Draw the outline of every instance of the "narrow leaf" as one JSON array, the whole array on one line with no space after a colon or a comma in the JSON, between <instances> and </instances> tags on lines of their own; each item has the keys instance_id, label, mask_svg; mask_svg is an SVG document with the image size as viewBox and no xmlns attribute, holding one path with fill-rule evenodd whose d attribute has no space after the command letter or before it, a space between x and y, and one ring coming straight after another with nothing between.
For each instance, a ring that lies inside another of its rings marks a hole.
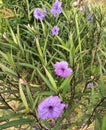
<instances>
[{"instance_id":1,"label":"narrow leaf","mask_svg":"<svg viewBox=\"0 0 106 130\"><path fill-rule=\"evenodd\" d=\"M55 81L52 76L46 68L44 67L47 75L52 86L55 90L56 91L57 91L57 87Z\"/></svg>"},{"instance_id":2,"label":"narrow leaf","mask_svg":"<svg viewBox=\"0 0 106 130\"><path fill-rule=\"evenodd\" d=\"M22 87L20 83L19 84L19 89L21 98L26 109L26 111L29 111L29 109L27 101L24 93Z\"/></svg>"}]
</instances>

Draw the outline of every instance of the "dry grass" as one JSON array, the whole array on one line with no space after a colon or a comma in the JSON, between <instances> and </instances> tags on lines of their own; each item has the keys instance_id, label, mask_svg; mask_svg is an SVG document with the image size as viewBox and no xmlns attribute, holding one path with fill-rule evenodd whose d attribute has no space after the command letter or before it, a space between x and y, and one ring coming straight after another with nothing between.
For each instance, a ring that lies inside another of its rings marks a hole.
<instances>
[{"instance_id":1,"label":"dry grass","mask_svg":"<svg viewBox=\"0 0 106 130\"><path fill-rule=\"evenodd\" d=\"M106 4L106 0L85 0L85 2L87 2L92 3L92 4L97 6L101 5Z\"/></svg>"}]
</instances>

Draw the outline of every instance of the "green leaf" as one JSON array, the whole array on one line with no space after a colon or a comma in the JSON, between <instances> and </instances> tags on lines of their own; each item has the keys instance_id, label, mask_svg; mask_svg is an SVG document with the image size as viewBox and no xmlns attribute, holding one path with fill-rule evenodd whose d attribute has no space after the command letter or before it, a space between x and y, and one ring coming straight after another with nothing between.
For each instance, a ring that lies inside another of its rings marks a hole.
<instances>
[{"instance_id":1,"label":"green leaf","mask_svg":"<svg viewBox=\"0 0 106 130\"><path fill-rule=\"evenodd\" d=\"M29 68L36 69L34 65L26 63L18 63L19 65Z\"/></svg>"},{"instance_id":2,"label":"green leaf","mask_svg":"<svg viewBox=\"0 0 106 130\"><path fill-rule=\"evenodd\" d=\"M101 57L100 59L99 55L96 56L98 56L99 66L100 78L100 87L102 96L105 96L105 92L106 90L104 81L104 77L103 73L102 64Z\"/></svg>"},{"instance_id":3,"label":"green leaf","mask_svg":"<svg viewBox=\"0 0 106 130\"><path fill-rule=\"evenodd\" d=\"M100 130L106 130L106 115L104 115L102 123L102 129Z\"/></svg>"},{"instance_id":4,"label":"green leaf","mask_svg":"<svg viewBox=\"0 0 106 130\"><path fill-rule=\"evenodd\" d=\"M34 100L33 100L31 92L28 86L26 86L26 87L28 98L30 102L31 106L33 106Z\"/></svg>"},{"instance_id":5,"label":"green leaf","mask_svg":"<svg viewBox=\"0 0 106 130\"><path fill-rule=\"evenodd\" d=\"M46 84L51 90L55 91L50 82L38 69L37 70L39 74Z\"/></svg>"},{"instance_id":6,"label":"green leaf","mask_svg":"<svg viewBox=\"0 0 106 130\"><path fill-rule=\"evenodd\" d=\"M59 86L59 90L62 90L63 97L64 97L66 93L70 91L71 86L70 85L71 80L73 76L72 75L67 78L62 82L60 88Z\"/></svg>"},{"instance_id":7,"label":"green leaf","mask_svg":"<svg viewBox=\"0 0 106 130\"><path fill-rule=\"evenodd\" d=\"M100 123L98 119L96 118L95 122L95 126L94 130L101 130L100 125Z\"/></svg>"},{"instance_id":8,"label":"green leaf","mask_svg":"<svg viewBox=\"0 0 106 130\"><path fill-rule=\"evenodd\" d=\"M44 23L41 21L42 28L44 37L46 37L46 31Z\"/></svg>"},{"instance_id":9,"label":"green leaf","mask_svg":"<svg viewBox=\"0 0 106 130\"><path fill-rule=\"evenodd\" d=\"M7 54L9 64L15 69L15 65L14 61L13 56L12 54Z\"/></svg>"},{"instance_id":10,"label":"green leaf","mask_svg":"<svg viewBox=\"0 0 106 130\"><path fill-rule=\"evenodd\" d=\"M38 38L35 38L36 42L37 50L38 48L39 57L42 63L44 63L43 54L40 44Z\"/></svg>"},{"instance_id":11,"label":"green leaf","mask_svg":"<svg viewBox=\"0 0 106 130\"><path fill-rule=\"evenodd\" d=\"M54 46L60 47L61 48L68 52L70 52L69 48L65 47L65 45L55 44Z\"/></svg>"},{"instance_id":12,"label":"green leaf","mask_svg":"<svg viewBox=\"0 0 106 130\"><path fill-rule=\"evenodd\" d=\"M4 72L9 73L17 77L17 74L11 69L2 64L0 64L0 67Z\"/></svg>"},{"instance_id":13,"label":"green leaf","mask_svg":"<svg viewBox=\"0 0 106 130\"><path fill-rule=\"evenodd\" d=\"M61 84L59 88L59 89L63 89L67 86L68 86L73 76L70 76L64 80Z\"/></svg>"},{"instance_id":14,"label":"green leaf","mask_svg":"<svg viewBox=\"0 0 106 130\"><path fill-rule=\"evenodd\" d=\"M20 82L19 84L19 89L21 98L25 107L27 112L29 111L29 109L28 105L27 100L24 93Z\"/></svg>"},{"instance_id":15,"label":"green leaf","mask_svg":"<svg viewBox=\"0 0 106 130\"><path fill-rule=\"evenodd\" d=\"M47 75L52 86L57 93L57 87L55 81L52 76L46 68L44 67Z\"/></svg>"},{"instance_id":16,"label":"green leaf","mask_svg":"<svg viewBox=\"0 0 106 130\"><path fill-rule=\"evenodd\" d=\"M34 103L33 101L33 106L32 110L35 110L35 107L38 101L39 97L39 94L35 99Z\"/></svg>"},{"instance_id":17,"label":"green leaf","mask_svg":"<svg viewBox=\"0 0 106 130\"><path fill-rule=\"evenodd\" d=\"M9 30L10 28L11 35L13 39L14 43L18 45L17 39L11 27L9 25Z\"/></svg>"},{"instance_id":18,"label":"green leaf","mask_svg":"<svg viewBox=\"0 0 106 130\"><path fill-rule=\"evenodd\" d=\"M65 46L65 44L63 40L61 40L63 39L58 36L56 36L56 37L63 46Z\"/></svg>"},{"instance_id":19,"label":"green leaf","mask_svg":"<svg viewBox=\"0 0 106 130\"><path fill-rule=\"evenodd\" d=\"M0 54L4 59L8 60L7 55L1 51L0 50Z\"/></svg>"},{"instance_id":20,"label":"green leaf","mask_svg":"<svg viewBox=\"0 0 106 130\"><path fill-rule=\"evenodd\" d=\"M44 91L37 94L43 96L45 95L48 96L46 95L50 96L56 94L52 91Z\"/></svg>"},{"instance_id":21,"label":"green leaf","mask_svg":"<svg viewBox=\"0 0 106 130\"><path fill-rule=\"evenodd\" d=\"M21 125L25 125L26 124L30 125L35 121L28 119L18 119L20 120L16 120L10 121L9 122L2 124L4 125L0 125L0 128L1 130L15 126L13 127L19 127Z\"/></svg>"}]
</instances>

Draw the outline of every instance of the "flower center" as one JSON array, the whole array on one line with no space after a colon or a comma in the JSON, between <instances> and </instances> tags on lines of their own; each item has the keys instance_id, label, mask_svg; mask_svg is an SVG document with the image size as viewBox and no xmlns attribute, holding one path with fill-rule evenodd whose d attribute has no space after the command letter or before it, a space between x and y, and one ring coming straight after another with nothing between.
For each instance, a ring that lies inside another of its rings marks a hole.
<instances>
[{"instance_id":1,"label":"flower center","mask_svg":"<svg viewBox=\"0 0 106 130\"><path fill-rule=\"evenodd\" d=\"M41 12L37 12L39 13L36 15L41 16Z\"/></svg>"},{"instance_id":2,"label":"flower center","mask_svg":"<svg viewBox=\"0 0 106 130\"><path fill-rule=\"evenodd\" d=\"M49 106L48 108L51 112L53 110L53 106Z\"/></svg>"},{"instance_id":3,"label":"flower center","mask_svg":"<svg viewBox=\"0 0 106 130\"><path fill-rule=\"evenodd\" d=\"M62 72L66 71L65 70L65 68L61 68Z\"/></svg>"},{"instance_id":4,"label":"flower center","mask_svg":"<svg viewBox=\"0 0 106 130\"><path fill-rule=\"evenodd\" d=\"M57 32L56 28L55 30L54 28L54 32Z\"/></svg>"}]
</instances>

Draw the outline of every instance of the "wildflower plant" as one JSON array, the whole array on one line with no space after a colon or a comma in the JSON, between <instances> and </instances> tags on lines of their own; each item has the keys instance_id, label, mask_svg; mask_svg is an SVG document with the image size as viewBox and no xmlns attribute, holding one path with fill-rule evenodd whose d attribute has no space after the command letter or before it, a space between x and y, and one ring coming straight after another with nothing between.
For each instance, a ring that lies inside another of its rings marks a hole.
<instances>
[{"instance_id":1,"label":"wildflower plant","mask_svg":"<svg viewBox=\"0 0 106 130\"><path fill-rule=\"evenodd\" d=\"M42 1L44 0L24 0L20 1L16 0L5 0L0 6L0 70L0 130L5 129L14 128L18 130L25 129L31 130L35 129L40 130L63 130L74 129L79 130L83 128L91 127L93 122L95 130L105 130L106 126L106 88L105 86L106 82L105 77L106 79L106 46L106 21L105 6L101 7L93 7L92 5L88 7L88 3L78 3L78 6L73 6L73 1L67 0L58 0L52 1L48 0ZM9 9L13 13L12 17L10 17ZM83 6L84 11L81 10L81 6Z\"/></svg>"},{"instance_id":2,"label":"wildflower plant","mask_svg":"<svg viewBox=\"0 0 106 130\"><path fill-rule=\"evenodd\" d=\"M72 70L71 68L68 68L68 63L66 61L62 61L60 62L56 62L54 66L56 75L60 76L64 78L66 78L71 75L73 71Z\"/></svg>"},{"instance_id":3,"label":"wildflower plant","mask_svg":"<svg viewBox=\"0 0 106 130\"><path fill-rule=\"evenodd\" d=\"M61 2L57 0L56 0L52 7L50 11L51 11L51 12L54 16L55 17L61 13L62 13L62 2Z\"/></svg>"},{"instance_id":4,"label":"wildflower plant","mask_svg":"<svg viewBox=\"0 0 106 130\"><path fill-rule=\"evenodd\" d=\"M38 117L42 119L56 118L60 117L61 113L62 113L64 108L65 108L65 104L61 103L61 99L57 96L51 96L47 98L38 105Z\"/></svg>"},{"instance_id":5,"label":"wildflower plant","mask_svg":"<svg viewBox=\"0 0 106 130\"><path fill-rule=\"evenodd\" d=\"M60 34L59 33L59 27L58 26L54 26L52 29L52 31L51 31L53 36L56 35Z\"/></svg>"},{"instance_id":6,"label":"wildflower plant","mask_svg":"<svg viewBox=\"0 0 106 130\"><path fill-rule=\"evenodd\" d=\"M34 11L34 17L37 19L43 20L47 12L45 11L47 10L43 10L39 8L36 8Z\"/></svg>"}]
</instances>

